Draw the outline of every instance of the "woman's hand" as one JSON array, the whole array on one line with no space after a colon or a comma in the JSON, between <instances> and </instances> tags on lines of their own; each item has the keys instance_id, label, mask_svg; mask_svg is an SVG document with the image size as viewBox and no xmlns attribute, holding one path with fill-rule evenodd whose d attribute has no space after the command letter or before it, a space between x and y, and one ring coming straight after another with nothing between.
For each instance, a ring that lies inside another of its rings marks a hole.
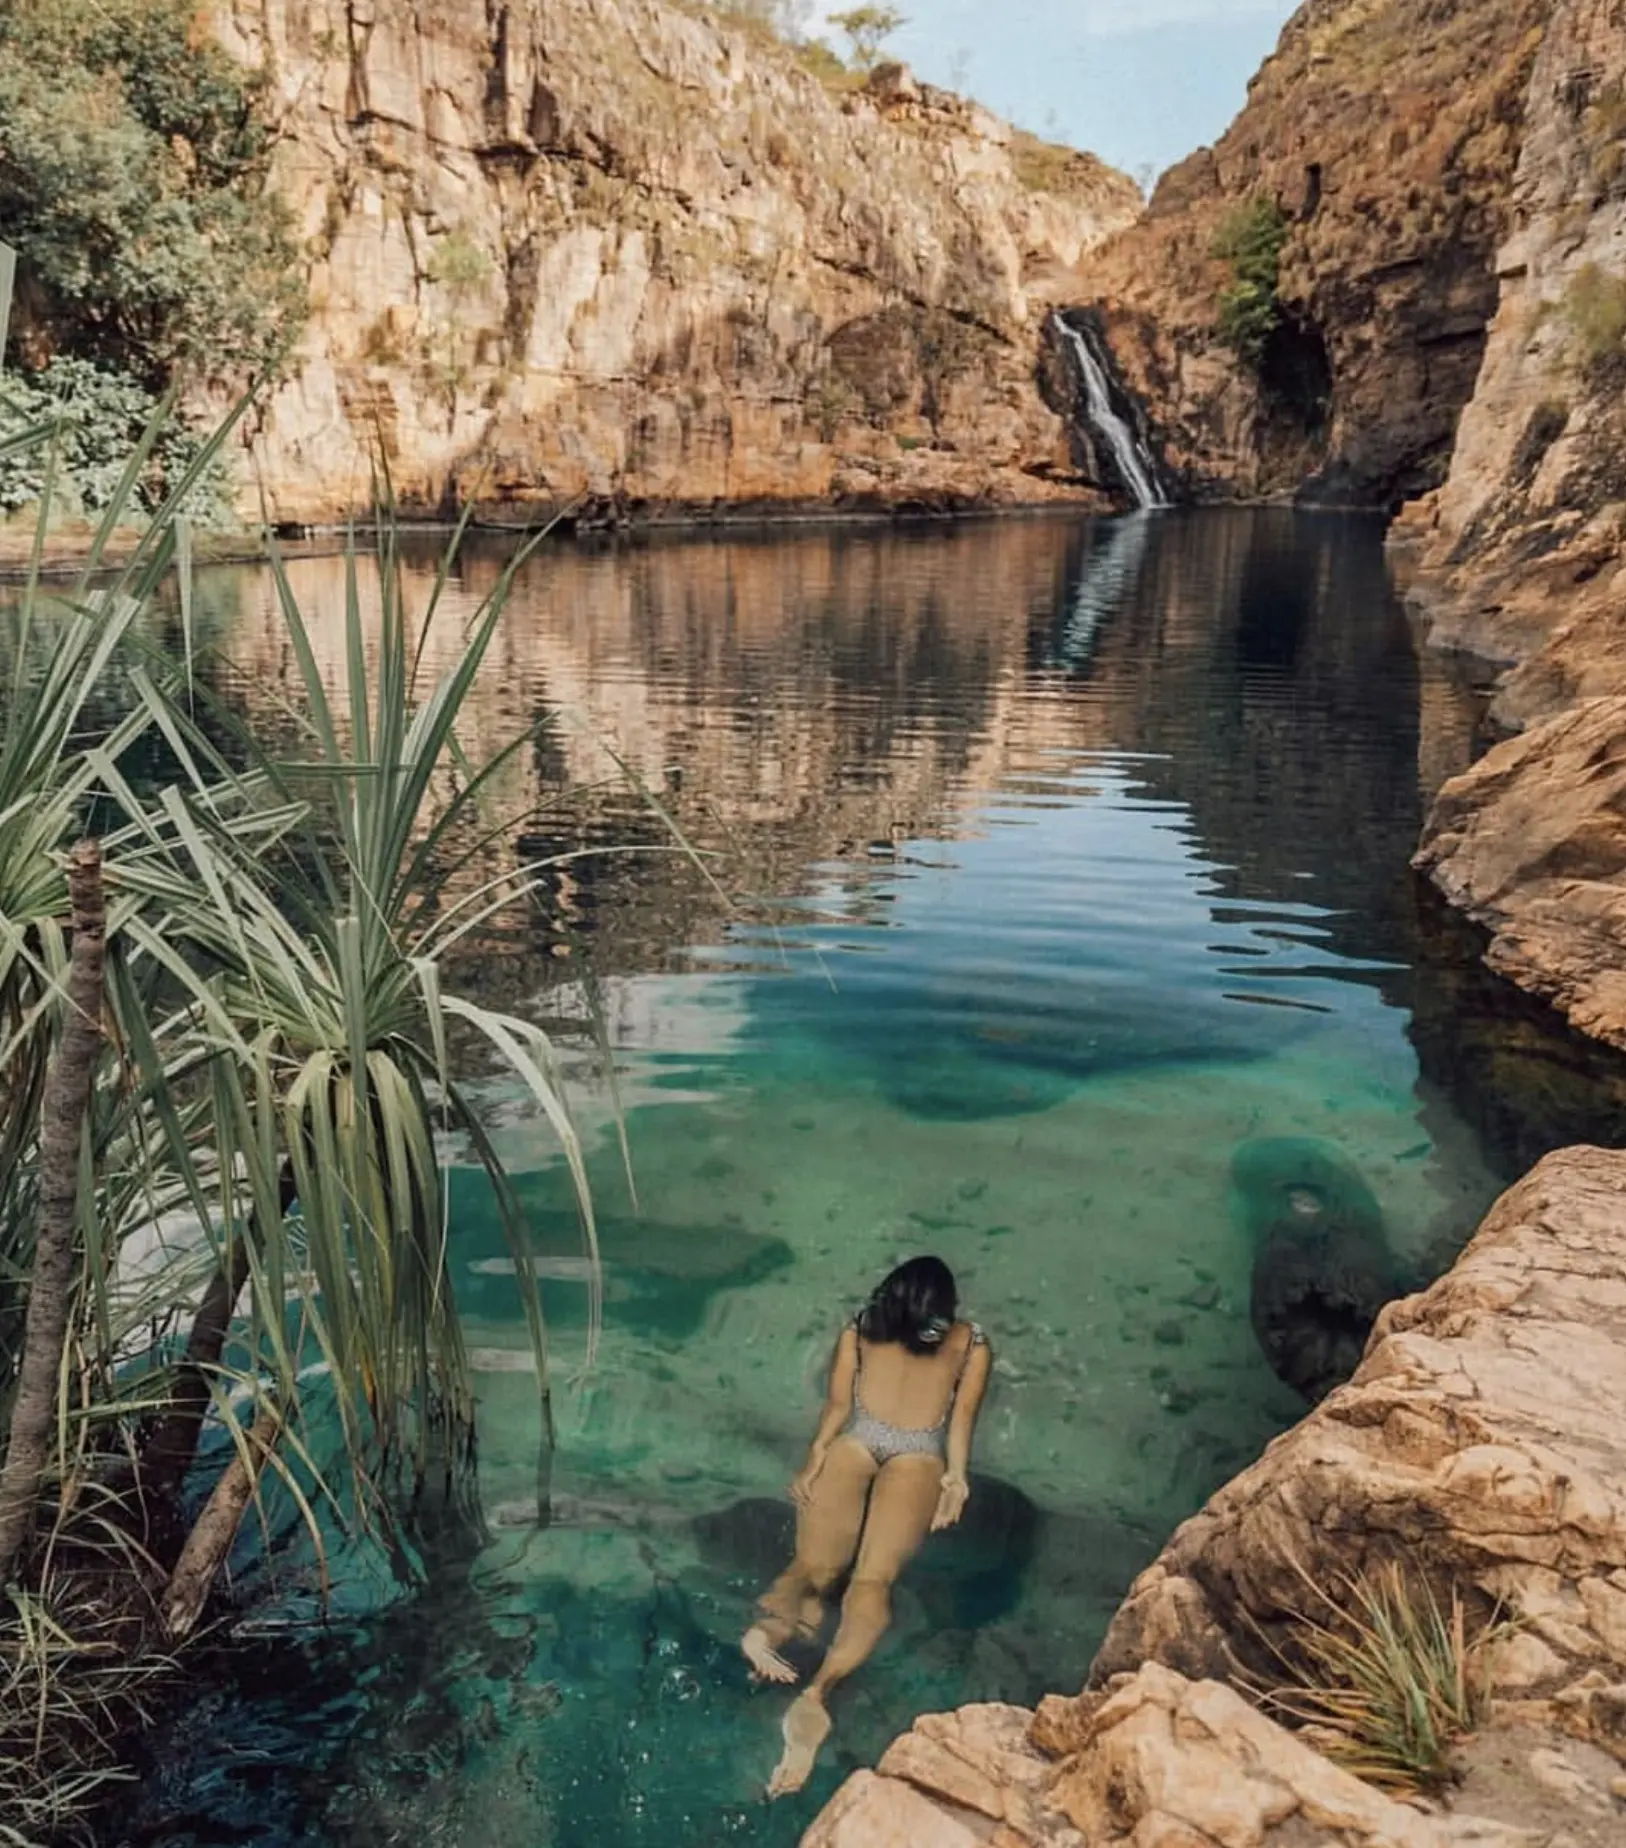
<instances>
[{"instance_id":1,"label":"woman's hand","mask_svg":"<svg viewBox=\"0 0 1626 1848\"><path fill-rule=\"evenodd\" d=\"M941 1479L939 1499L931 1524L931 1532L940 1531L958 1523L969 1498L969 1488L965 1476L956 1470L946 1470Z\"/></svg>"},{"instance_id":2,"label":"woman's hand","mask_svg":"<svg viewBox=\"0 0 1626 1848\"><path fill-rule=\"evenodd\" d=\"M802 1470L789 1483L790 1498L797 1507L805 1507L810 1502L814 1486L824 1464L824 1453L820 1452L810 1455Z\"/></svg>"}]
</instances>

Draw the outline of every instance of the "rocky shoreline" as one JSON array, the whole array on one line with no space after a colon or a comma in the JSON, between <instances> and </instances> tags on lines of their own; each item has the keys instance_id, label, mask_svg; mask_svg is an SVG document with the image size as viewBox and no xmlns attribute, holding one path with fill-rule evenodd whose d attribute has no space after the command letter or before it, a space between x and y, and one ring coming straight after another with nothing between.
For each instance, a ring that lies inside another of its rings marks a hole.
<instances>
[{"instance_id":1,"label":"rocky shoreline","mask_svg":"<svg viewBox=\"0 0 1626 1848\"><path fill-rule=\"evenodd\" d=\"M1617 273L1626 243L1626 197L1613 175L1620 148L1614 105L1626 86L1626 20L1602 0L1558 0L1536 61L1513 200L1513 231L1496 260L1501 296L1475 393L1464 412L1446 483L1403 514L1390 539L1396 577L1436 647L1467 649L1505 664L1491 715L1509 737L1440 791L1416 861L1452 904L1487 933L1489 965L1551 1006L1585 1035L1626 1048L1626 704L1626 412L1625 283Z\"/></svg>"},{"instance_id":2,"label":"rocky shoreline","mask_svg":"<svg viewBox=\"0 0 1626 1848\"><path fill-rule=\"evenodd\" d=\"M1617 1409L1626 1386L1626 1154L1579 1147L1553 1154L1501 1199L1450 1273L1427 1291L1389 1306L1355 1375L1183 1525L1124 1600L1077 1698L1050 1697L1037 1711L981 1705L923 1718L869 1771L851 1777L804 1836L804 1848L1110 1848L1602 1848L1626 1838L1626 1426ZM1463 1780L1445 1804L1397 1800L1353 1778L1236 1691L1260 1671L1262 1640L1313 1611L1312 1585L1394 1559L1456 1585L1477 1608L1517 1610L1520 1630L1495 1653L1493 1718L1466 1750Z\"/></svg>"}]
</instances>

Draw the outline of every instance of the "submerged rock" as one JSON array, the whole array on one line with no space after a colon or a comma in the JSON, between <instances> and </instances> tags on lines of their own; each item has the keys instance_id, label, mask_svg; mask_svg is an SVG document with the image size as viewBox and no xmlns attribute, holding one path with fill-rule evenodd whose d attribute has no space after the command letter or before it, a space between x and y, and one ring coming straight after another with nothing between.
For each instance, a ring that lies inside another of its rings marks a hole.
<instances>
[{"instance_id":1,"label":"submerged rock","mask_svg":"<svg viewBox=\"0 0 1626 1848\"><path fill-rule=\"evenodd\" d=\"M645 1337L676 1343L695 1333L719 1292L747 1287L792 1264L794 1254L785 1240L720 1220L684 1223L600 1209L596 1218L605 1319ZM565 1183L555 1174L522 1176L518 1188L536 1246L535 1266L549 1322L568 1327L586 1320L591 1266L583 1254L583 1235L575 1205L558 1203ZM454 1222L459 1227L456 1258L464 1270L458 1286L471 1314L501 1320L513 1303L515 1269L483 1175L454 1171Z\"/></svg>"},{"instance_id":2,"label":"submerged rock","mask_svg":"<svg viewBox=\"0 0 1626 1848\"><path fill-rule=\"evenodd\" d=\"M1306 1138L1274 1138L1244 1144L1234 1156L1232 1175L1246 1229L1255 1244L1250 1293L1251 1320L1261 1347L1277 1375L1314 1403L1350 1376L1358 1365L1377 1315L1400 1287L1378 1204L1359 1174L1333 1148Z\"/></svg>"},{"instance_id":3,"label":"submerged rock","mask_svg":"<svg viewBox=\"0 0 1626 1848\"><path fill-rule=\"evenodd\" d=\"M999 1479L973 1471L966 1513L955 1527L930 1538L908 1570L914 1579L954 1581L973 1603L984 1601L987 1579L1000 1580L1011 1602L1032 1556L1043 1515L1035 1503L1018 1488ZM794 1508L786 1499L748 1496L721 1509L698 1516L692 1527L703 1557L727 1569L767 1583L791 1559L795 1536ZM984 1609L981 1620L998 1613Z\"/></svg>"},{"instance_id":4,"label":"submerged rock","mask_svg":"<svg viewBox=\"0 0 1626 1848\"><path fill-rule=\"evenodd\" d=\"M1508 1691L1556 1693L1600 1668L1611 1685L1626 1678L1626 1506L1626 1424L1617 1410L1626 1394L1626 1155L1574 1148L1551 1156L1498 1203L1451 1272L1426 1292L1389 1306L1356 1377L1213 1498L1141 1577L1114 1621L1091 1673L1098 1684L1152 1657L1191 1675L1225 1674L1314 1594L1360 1565L1394 1558L1524 1613L1525 1629L1496 1656L1498 1683Z\"/></svg>"}]
</instances>

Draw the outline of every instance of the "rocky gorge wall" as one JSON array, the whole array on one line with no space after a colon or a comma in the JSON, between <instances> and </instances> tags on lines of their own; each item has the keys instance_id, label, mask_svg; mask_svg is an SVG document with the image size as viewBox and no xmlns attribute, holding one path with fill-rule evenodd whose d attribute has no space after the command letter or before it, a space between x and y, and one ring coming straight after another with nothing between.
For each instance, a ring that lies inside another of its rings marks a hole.
<instances>
[{"instance_id":1,"label":"rocky gorge wall","mask_svg":"<svg viewBox=\"0 0 1626 1848\"><path fill-rule=\"evenodd\" d=\"M1393 508L1444 478L1459 412L1472 394L1497 298L1494 255L1505 234L1530 70L1552 0L1308 0L1289 22L1230 130L1163 176L1144 218L1092 259L1078 305L1096 308L1130 382L1145 400L1166 459L1197 497L1275 496ZM1278 291L1283 315L1256 371L1240 361L1218 333L1217 302L1230 274L1212 247L1227 213L1256 199L1282 212L1286 231Z\"/></svg>"},{"instance_id":2,"label":"rocky gorge wall","mask_svg":"<svg viewBox=\"0 0 1626 1848\"><path fill-rule=\"evenodd\" d=\"M1060 280L1140 210L1135 186L1091 157L1040 146L980 109L891 69L865 89L832 95L779 44L653 0L221 0L214 25L229 49L265 72L279 139L275 176L309 258L311 318L291 376L267 403L251 440L255 469L277 521L326 522L370 503L370 451L381 447L404 505L430 511L472 498L496 516L528 517L583 497L601 512L960 506L1088 496L1065 422L1043 402L1034 378L1043 322Z\"/></svg>"},{"instance_id":3,"label":"rocky gorge wall","mask_svg":"<svg viewBox=\"0 0 1626 1848\"><path fill-rule=\"evenodd\" d=\"M1395 570L1436 645L1468 649L1505 665L1491 713L1513 735L1440 791L1417 861L1452 902L1488 932L1488 961L1595 1038L1626 1048L1626 395L1626 13L1615 0L1559 0L1535 70L1511 233L1498 261L1502 292L1477 392L1465 413L1449 478L1437 493L1406 512L1390 538Z\"/></svg>"}]
</instances>

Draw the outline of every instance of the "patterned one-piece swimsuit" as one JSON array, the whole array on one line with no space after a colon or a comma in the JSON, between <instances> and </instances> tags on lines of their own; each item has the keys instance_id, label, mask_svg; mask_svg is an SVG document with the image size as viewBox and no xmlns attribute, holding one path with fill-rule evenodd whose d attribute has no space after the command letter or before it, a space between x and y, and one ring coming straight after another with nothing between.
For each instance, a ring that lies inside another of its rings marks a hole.
<instances>
[{"instance_id":1,"label":"patterned one-piece swimsuit","mask_svg":"<svg viewBox=\"0 0 1626 1848\"><path fill-rule=\"evenodd\" d=\"M869 1450L878 1466L897 1456L919 1454L946 1457L947 1428L967 1361L973 1348L986 1344L986 1335L973 1321L971 1341L967 1345L949 1400L940 1418L932 1426L918 1427L894 1425L871 1414L863 1405L861 1394L863 1339L859 1335L853 1393L853 1409L842 1434L854 1436Z\"/></svg>"}]
</instances>

